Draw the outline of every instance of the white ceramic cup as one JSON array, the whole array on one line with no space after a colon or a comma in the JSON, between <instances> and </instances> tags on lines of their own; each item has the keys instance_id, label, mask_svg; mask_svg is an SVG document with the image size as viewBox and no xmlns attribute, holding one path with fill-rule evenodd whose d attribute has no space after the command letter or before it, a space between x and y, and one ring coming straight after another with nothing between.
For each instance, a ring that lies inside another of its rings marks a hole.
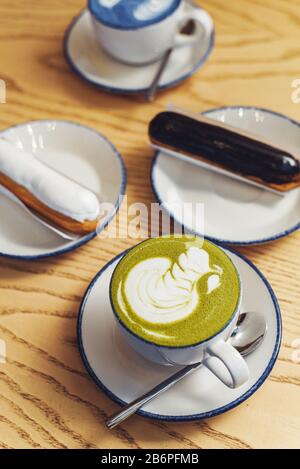
<instances>
[{"instance_id":1,"label":"white ceramic cup","mask_svg":"<svg viewBox=\"0 0 300 469\"><path fill-rule=\"evenodd\" d=\"M234 347L227 342L235 327L239 316L242 294L242 287L240 277L240 295L238 305L230 319L223 329L213 336L203 341L191 346L161 346L144 339L140 337L126 327L116 312L111 295L110 296L111 305L121 334L125 340L136 352L152 362L163 365L186 365L201 362L216 376L226 385L231 388L236 388L244 384L249 378L249 369L244 359Z\"/></svg>"},{"instance_id":2,"label":"white ceramic cup","mask_svg":"<svg viewBox=\"0 0 300 469\"><path fill-rule=\"evenodd\" d=\"M105 24L91 12L91 18L96 38L102 47L109 55L122 62L135 65L140 65L150 63L159 59L168 49L186 46L190 45L202 40L206 37L211 35L213 31L213 22L209 14L205 11L199 8L191 8L187 11L184 0L181 2L176 10L164 19L151 25L142 27L137 29L119 29L115 27L111 27ZM180 30L189 20L193 20L196 26L193 35L180 34Z\"/></svg>"}]
</instances>

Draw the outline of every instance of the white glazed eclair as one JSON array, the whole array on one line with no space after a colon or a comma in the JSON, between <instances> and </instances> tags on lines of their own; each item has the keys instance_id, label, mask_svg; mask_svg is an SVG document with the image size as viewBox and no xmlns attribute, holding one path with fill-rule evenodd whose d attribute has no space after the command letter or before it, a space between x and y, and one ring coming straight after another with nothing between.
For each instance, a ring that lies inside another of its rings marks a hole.
<instances>
[{"instance_id":1,"label":"white glazed eclair","mask_svg":"<svg viewBox=\"0 0 300 469\"><path fill-rule=\"evenodd\" d=\"M100 209L99 201L95 194L59 173L45 165L32 155L16 148L16 146L0 137L0 184L10 191L29 208L35 212L42 218L51 222L61 228L73 233L80 234L85 234L94 231L97 225Z\"/></svg>"}]
</instances>

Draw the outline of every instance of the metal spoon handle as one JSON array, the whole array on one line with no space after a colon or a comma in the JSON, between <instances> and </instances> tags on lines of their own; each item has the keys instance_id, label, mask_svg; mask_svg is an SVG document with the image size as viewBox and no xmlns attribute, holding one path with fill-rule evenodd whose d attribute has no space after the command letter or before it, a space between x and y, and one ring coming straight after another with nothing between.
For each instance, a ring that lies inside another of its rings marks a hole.
<instances>
[{"instance_id":1,"label":"metal spoon handle","mask_svg":"<svg viewBox=\"0 0 300 469\"><path fill-rule=\"evenodd\" d=\"M189 365L180 370L165 380L160 383L152 389L145 394L138 398L134 401L124 406L121 411L119 411L110 417L106 422L107 427L111 429L115 427L124 421L132 415L143 406L151 401L166 391L201 366L201 363L197 363L195 364Z\"/></svg>"},{"instance_id":2,"label":"metal spoon handle","mask_svg":"<svg viewBox=\"0 0 300 469\"><path fill-rule=\"evenodd\" d=\"M124 406L121 411L117 412L106 421L106 425L110 430L124 421L145 405L172 387L184 378L193 372L201 366L206 366L215 376L219 377L219 375L215 369L215 357L209 356L202 362L186 366L160 383L149 391L132 402ZM248 349L242 350L238 347L235 347L242 356L247 356L249 352ZM256 348L257 347L251 348L251 352Z\"/></svg>"},{"instance_id":3,"label":"metal spoon handle","mask_svg":"<svg viewBox=\"0 0 300 469\"><path fill-rule=\"evenodd\" d=\"M0 185L0 194L2 194L9 199L18 205L32 218L38 222L64 239L71 241L79 240L79 236L60 229L53 225L49 222L44 220L39 216L37 215L31 210L18 198L10 191L4 187L5 186Z\"/></svg>"},{"instance_id":4,"label":"metal spoon handle","mask_svg":"<svg viewBox=\"0 0 300 469\"><path fill-rule=\"evenodd\" d=\"M124 421L142 407L172 387L181 380L203 365L207 367L215 376L219 377L219 373L215 373L215 361L216 357L212 356L208 356L203 362L186 366L174 374L134 401L124 406L121 411L117 412L106 421L107 427L111 429L115 427L119 424ZM241 313L238 320L237 326L234 330L230 338L231 344L243 357L246 357L259 347L267 331L267 324L264 317L261 313L252 312L250 313ZM243 335L242 328L244 324L246 335L241 341Z\"/></svg>"},{"instance_id":5,"label":"metal spoon handle","mask_svg":"<svg viewBox=\"0 0 300 469\"><path fill-rule=\"evenodd\" d=\"M146 94L146 97L149 102L152 102L155 98L160 79L164 70L165 70L166 66L168 62L173 49L171 48L166 51L161 62L158 70L155 76L149 89Z\"/></svg>"}]
</instances>

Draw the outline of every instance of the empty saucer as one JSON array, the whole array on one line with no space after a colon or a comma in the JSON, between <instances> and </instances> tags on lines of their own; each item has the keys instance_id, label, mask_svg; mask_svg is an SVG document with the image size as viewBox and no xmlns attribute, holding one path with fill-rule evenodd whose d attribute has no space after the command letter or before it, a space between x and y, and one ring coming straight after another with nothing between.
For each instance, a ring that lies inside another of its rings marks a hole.
<instances>
[{"instance_id":1,"label":"empty saucer","mask_svg":"<svg viewBox=\"0 0 300 469\"><path fill-rule=\"evenodd\" d=\"M148 90L158 69L160 62L150 64L141 66L131 66L117 61L104 52L99 45L94 35L89 10L84 10L81 14L72 21L65 34L64 43L64 50L65 56L72 70L83 79L92 84L105 91L117 93L134 94L143 93ZM193 45L180 48L173 51L167 66L162 76L158 89L165 89L175 86L195 73L199 68L203 66L212 51L214 43L214 32L210 37L202 41L198 41ZM186 3L186 10L196 7Z\"/></svg>"},{"instance_id":2,"label":"empty saucer","mask_svg":"<svg viewBox=\"0 0 300 469\"><path fill-rule=\"evenodd\" d=\"M159 420L186 421L211 417L230 410L244 401L257 391L271 372L279 351L281 339L281 316L276 297L270 285L261 273L251 262L239 255L227 250L228 254L238 269L242 281L245 286L241 308L241 312L259 312L264 315L267 325L267 333L261 345L251 354L245 358L250 371L250 377L247 383L236 389L229 389L206 368L202 367L143 408L138 413L143 416ZM124 253L122 253L106 265L96 276L89 286L84 296L80 309L77 328L80 352L87 370L94 381L108 396L121 405L132 401L174 373L179 368L158 365L146 360L133 351L120 335L109 300L109 285L113 270Z\"/></svg>"},{"instance_id":3,"label":"empty saucer","mask_svg":"<svg viewBox=\"0 0 300 469\"><path fill-rule=\"evenodd\" d=\"M180 159L168 155L159 151L154 158L151 173L152 186L157 199L174 220L187 229L220 243L237 244L256 244L271 241L287 235L300 227L300 189L296 189L281 196L201 167L196 162L192 164L186 161L184 156ZM285 116L268 110L253 107L235 106L206 111L204 114L208 117L248 131L271 140L274 144L287 149L300 157L300 124ZM204 215L204 221L199 219L198 225L193 212L199 203L203 203Z\"/></svg>"}]
</instances>

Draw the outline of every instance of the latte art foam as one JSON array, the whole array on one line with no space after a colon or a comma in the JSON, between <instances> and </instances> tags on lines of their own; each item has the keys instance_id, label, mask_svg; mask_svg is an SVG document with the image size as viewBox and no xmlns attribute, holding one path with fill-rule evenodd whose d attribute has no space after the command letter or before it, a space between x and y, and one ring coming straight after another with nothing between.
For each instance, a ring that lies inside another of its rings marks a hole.
<instances>
[{"instance_id":1,"label":"latte art foam","mask_svg":"<svg viewBox=\"0 0 300 469\"><path fill-rule=\"evenodd\" d=\"M231 260L222 249L210 242L190 235L174 236L149 239L129 250L119 262L112 277L110 288L110 297L114 312L121 323L130 331L139 337L156 344L170 346L183 346L196 344L213 336L225 326L237 309L240 296L240 286L238 274Z\"/></svg>"},{"instance_id":2,"label":"latte art foam","mask_svg":"<svg viewBox=\"0 0 300 469\"><path fill-rule=\"evenodd\" d=\"M135 266L129 273L124 285L122 294L122 284L120 284L118 294L121 304L127 302L134 313L142 319L150 323L157 323L164 324L184 319L191 314L198 305L200 292L197 289L197 283L204 275L211 274L208 278L206 294L210 294L214 289L219 287L221 282L220 277L223 269L219 266L210 267L209 254L203 249L196 247L190 247L186 253L180 254L178 261L174 263L168 258L162 257L150 258L142 261ZM121 298L123 294L125 298Z\"/></svg>"},{"instance_id":3,"label":"latte art foam","mask_svg":"<svg viewBox=\"0 0 300 469\"><path fill-rule=\"evenodd\" d=\"M150 20L155 18L163 12L170 8L174 0L146 0L138 5L137 5L133 12L133 16L140 21L145 21Z\"/></svg>"},{"instance_id":4,"label":"latte art foam","mask_svg":"<svg viewBox=\"0 0 300 469\"><path fill-rule=\"evenodd\" d=\"M181 0L88 0L88 5L91 12L102 23L110 27L125 29L136 29L158 23L174 13L181 3Z\"/></svg>"}]
</instances>

